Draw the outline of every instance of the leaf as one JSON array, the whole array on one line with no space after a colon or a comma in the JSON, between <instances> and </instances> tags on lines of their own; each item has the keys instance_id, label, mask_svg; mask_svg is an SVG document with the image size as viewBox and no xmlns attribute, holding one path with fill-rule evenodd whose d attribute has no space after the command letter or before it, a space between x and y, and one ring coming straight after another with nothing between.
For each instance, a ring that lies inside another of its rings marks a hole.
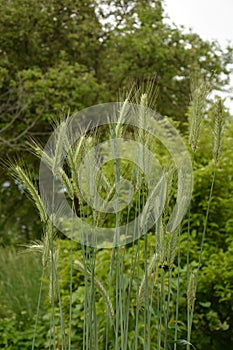
<instances>
[{"instance_id":1,"label":"leaf","mask_svg":"<svg viewBox=\"0 0 233 350\"><path fill-rule=\"evenodd\" d=\"M208 302L199 302L199 303L202 307L206 307L207 308L211 306L211 302L207 301Z\"/></svg>"},{"instance_id":2,"label":"leaf","mask_svg":"<svg viewBox=\"0 0 233 350\"><path fill-rule=\"evenodd\" d=\"M192 344L186 340L182 339L180 339L178 340L170 342L173 343L183 345L188 345L192 346L193 349L196 349L193 344Z\"/></svg>"}]
</instances>

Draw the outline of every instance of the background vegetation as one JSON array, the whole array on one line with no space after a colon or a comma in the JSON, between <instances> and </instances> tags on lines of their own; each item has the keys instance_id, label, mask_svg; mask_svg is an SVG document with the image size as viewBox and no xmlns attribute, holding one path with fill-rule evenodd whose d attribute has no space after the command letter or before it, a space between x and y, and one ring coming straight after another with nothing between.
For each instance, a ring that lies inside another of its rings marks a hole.
<instances>
[{"instance_id":1,"label":"background vegetation","mask_svg":"<svg viewBox=\"0 0 233 350\"><path fill-rule=\"evenodd\" d=\"M43 146L52 130L50 122L52 116L68 112L72 113L94 104L118 100L133 80L136 87L145 83L152 75L157 88L156 111L172 119L185 139L190 115L190 76L200 71L205 80L211 82L211 89L219 91L224 90L229 80L230 66L232 62L232 48L222 50L217 42L205 42L195 33L186 33L179 27L168 25L164 19L163 1L71 1L1 0L0 12L0 157L2 161L0 177L0 242L1 246L0 267L0 344L3 349L30 349L32 344L42 269L36 255L15 254L21 244L42 238L43 229L35 208L26 195L25 187L13 177L3 162L9 158L23 158L34 178L38 180L38 160L28 151L27 138L38 138ZM232 303L233 197L232 161L233 157L233 121L228 112L224 112L225 124L222 154L217 170L203 253L203 265L200 272L193 325L192 343L199 349L232 349L233 307ZM192 213L190 243L190 256L195 267L198 262L198 256L214 165L212 153L212 128L214 121L213 103L208 101L197 152L194 159L194 169L195 183L193 200L191 205ZM72 339L75 349L81 347L82 339L84 281L82 272L73 270L73 330ZM46 275L39 314L35 348L41 349L49 347L50 321L50 302L47 294L48 280ZM65 320L69 320L69 243L61 235L59 272ZM100 339L105 339L104 323L106 316L102 311L105 307L102 296L96 304ZM97 262L101 268L98 278L104 282L110 258L108 251L100 251ZM187 243L185 238L181 246L181 279L186 273L186 262L182 257L186 255ZM181 305L180 332L185 340L186 309ZM75 259L80 253L80 247L74 243ZM125 259L130 262L130 247ZM59 307L55 307L55 313L59 314ZM59 323L55 330L60 334ZM109 349L114 348L110 341ZM184 290L181 294L186 299Z\"/></svg>"}]
</instances>

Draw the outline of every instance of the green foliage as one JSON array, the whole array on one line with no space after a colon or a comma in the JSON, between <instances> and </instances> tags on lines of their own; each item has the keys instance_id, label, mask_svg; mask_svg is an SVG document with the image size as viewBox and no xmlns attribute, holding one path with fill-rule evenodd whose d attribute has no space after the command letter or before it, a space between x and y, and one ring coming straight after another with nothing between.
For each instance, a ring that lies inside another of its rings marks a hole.
<instances>
[{"instance_id":1,"label":"green foliage","mask_svg":"<svg viewBox=\"0 0 233 350\"><path fill-rule=\"evenodd\" d=\"M156 110L176 121L182 132L186 133L188 119L195 110L188 107L190 102L190 73L201 71L206 81L211 81L211 88L219 90L224 87L229 77L228 63L232 62L232 48L223 51L217 43L205 42L195 33L184 33L182 28L168 25L164 20L163 1L157 1L155 5L148 1L67 1L3 0L0 9L0 114L0 158L5 159L6 155L16 157L21 151L36 184L38 162L29 154L25 142L26 138L39 136L41 143L45 142L52 129L47 121L65 106L72 113L99 102L115 101L119 89L127 88L130 79L136 80L133 92L136 101L138 97L137 87L149 76L154 76L154 84L158 86ZM180 338L171 343L167 341L167 348L190 346L186 340L187 326L186 306L187 292L187 277L195 275L198 266L199 250L205 225L209 194L213 174L216 170L213 195L209 212L209 224L207 229L196 297L191 293L189 308L196 298L193 325L192 342L199 349L228 349L232 343L233 312L232 307L232 232L233 194L232 161L233 123L228 114L222 110L222 106L205 101L207 109L203 115L202 127L198 129L199 144L195 146L194 167L195 185L189 218L184 219L180 243L180 262L177 254L168 254L168 248L178 243L167 234L163 236L165 244L160 263L154 266L156 273L146 286L145 271L149 270L155 244L154 238L148 237L148 256L144 255L144 243L138 243L140 260L136 260L137 272L132 278L132 256L136 247L130 246L116 254L114 264L124 264L108 279L113 256L107 249L94 252L96 266L93 265L92 252L74 244L72 257L70 251L70 244L65 241L57 241L55 246L60 252L59 265L48 264L46 273L53 283L43 282L48 295L38 317L35 349L51 348L51 334L58 340L57 347L61 347L64 332L67 340L71 333L73 349L83 347L83 332L89 332L87 343L94 345L97 337L100 347L106 341L107 347L113 349L116 345L102 286L110 296L111 302L116 306L119 301L115 288L118 282L123 302L123 315L129 306L128 327L125 337L119 334L117 347L127 342L131 350L137 337L139 349L148 346L150 337L151 348L158 348L158 334L172 338L176 329ZM34 330L40 271L37 260L34 256L20 255L1 249L0 290L1 317L0 326L0 344L7 349L31 349ZM17 180L12 180L7 169L2 169L0 180L0 245L6 245L26 242L43 237L42 243L46 245L46 228L43 232L34 206L25 197L26 187ZM218 160L220 143L215 144L215 162L212 155L216 108L224 114L225 128L221 156ZM150 310L145 292L151 292L154 287L153 306L161 299L165 311L169 309L168 316L159 316L158 310ZM86 274L76 269L70 270L70 261L88 262ZM151 311L152 327L145 330L145 324ZM53 304L49 295L53 288L58 291ZM175 195L172 191L172 199L167 205L167 218ZM176 297L179 302L179 320L176 319ZM111 164L104 166L105 176L109 175ZM112 226L113 216L105 222L106 227ZM140 205L128 216L131 220L139 209ZM90 211L83 205L83 212L90 217ZM167 159L163 149L160 153L162 161ZM129 213L126 209L122 215L122 220L126 219ZM192 262L187 265L187 247L189 247L189 258ZM70 331L70 301L72 306L72 319ZM142 188L139 197L146 195L146 188ZM93 279L94 271L102 287ZM90 326L94 318L98 327ZM125 174L131 176L122 162ZM169 272L173 282L169 287ZM62 314L64 318L64 326L60 324ZM154 108L155 104L149 100L149 105ZM60 277L57 285L56 272ZM154 148L160 149L159 142Z\"/></svg>"},{"instance_id":2,"label":"green foliage","mask_svg":"<svg viewBox=\"0 0 233 350\"><path fill-rule=\"evenodd\" d=\"M1 307L0 316L0 346L6 349L16 350L21 349L31 349L32 341L34 333L35 323L35 317L37 308L38 294L40 286L41 270L40 258L33 253L29 254L16 252L16 250L12 248L0 248L0 303ZM49 328L49 324L46 324L41 318L38 327L38 335L36 341L36 345L35 349L40 349L44 347L44 338L45 338ZM41 313L45 311L41 304Z\"/></svg>"},{"instance_id":3,"label":"green foliage","mask_svg":"<svg viewBox=\"0 0 233 350\"><path fill-rule=\"evenodd\" d=\"M198 345L200 349L204 349L206 347L216 350L224 348L229 349L231 348L232 336L232 331L231 333L233 316L232 309L232 268L232 238L226 251L215 248L215 253L211 252L212 248L206 245L202 270L199 277L198 289L194 319L193 342Z\"/></svg>"},{"instance_id":4,"label":"green foliage","mask_svg":"<svg viewBox=\"0 0 233 350\"><path fill-rule=\"evenodd\" d=\"M109 1L99 2L94 0L82 1L58 1L14 0L10 1L3 0L0 10L0 105L0 158L5 160L6 154L14 158L19 152L24 151L24 158L34 169L38 165L29 154L25 141L29 137L38 137L43 144L52 130L48 122L52 114L59 114L64 105L73 113L85 107L101 102L115 101L119 90L126 88L131 79L142 82L149 76L153 76L159 91L156 108L162 115L167 115L180 122L183 131L186 127L186 114L189 103L190 87L190 72L201 69L206 79L212 78L214 89L221 89L227 81L229 76L228 64L231 60L232 50L223 51L217 43L204 42L199 36L193 33L184 34L182 29L165 23L162 0L153 4L148 1ZM14 215L15 227L14 234L22 241L35 233L34 238L38 238L37 220L35 215L27 215L29 205L25 200L20 211ZM3 216L0 220L1 231L5 242L10 242L5 232L12 229L7 213L14 204L22 201L20 193L15 185L10 180L10 186L3 191L10 196L9 205L0 204ZM0 183L1 189L9 178L9 173L5 170L1 174ZM22 226L22 215L27 218Z\"/></svg>"},{"instance_id":5,"label":"green foliage","mask_svg":"<svg viewBox=\"0 0 233 350\"><path fill-rule=\"evenodd\" d=\"M10 317L5 316L1 318L0 325L0 346L5 349L12 350L20 350L18 349L30 350L32 347L32 340L34 335L34 331L35 317L28 322L21 321L20 324L13 315ZM44 349L48 349L48 347L44 340L47 336L49 328L49 323L45 316L40 322L37 329L38 333L37 338L35 344L35 350Z\"/></svg>"}]
</instances>

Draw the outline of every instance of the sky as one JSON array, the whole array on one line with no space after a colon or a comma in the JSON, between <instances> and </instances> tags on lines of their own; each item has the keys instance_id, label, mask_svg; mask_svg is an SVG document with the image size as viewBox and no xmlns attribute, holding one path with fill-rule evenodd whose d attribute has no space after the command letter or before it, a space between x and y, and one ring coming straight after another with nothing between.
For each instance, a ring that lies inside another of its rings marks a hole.
<instances>
[{"instance_id":1,"label":"sky","mask_svg":"<svg viewBox=\"0 0 233 350\"><path fill-rule=\"evenodd\" d=\"M165 9L172 21L178 24L183 24L187 28L191 27L205 39L217 39L221 45L225 45L229 39L233 44L233 0L165 0Z\"/></svg>"},{"instance_id":2,"label":"sky","mask_svg":"<svg viewBox=\"0 0 233 350\"><path fill-rule=\"evenodd\" d=\"M223 48L230 42L233 47L233 0L165 0L165 11L170 18L170 21L178 25L184 25L187 30L192 27L192 30L200 35L203 39L208 40L216 39ZM227 105L233 113L233 101L227 100ZM233 87L233 75L232 73L231 82L231 87Z\"/></svg>"}]
</instances>

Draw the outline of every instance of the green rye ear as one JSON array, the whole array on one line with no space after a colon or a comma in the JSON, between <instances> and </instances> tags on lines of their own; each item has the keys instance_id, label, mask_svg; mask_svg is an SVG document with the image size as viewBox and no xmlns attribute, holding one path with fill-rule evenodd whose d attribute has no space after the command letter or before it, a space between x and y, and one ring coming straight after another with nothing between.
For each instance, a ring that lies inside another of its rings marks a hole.
<instances>
[{"instance_id":1,"label":"green rye ear","mask_svg":"<svg viewBox=\"0 0 233 350\"><path fill-rule=\"evenodd\" d=\"M29 171L25 168L19 165L11 165L11 170L13 173L16 179L18 179L26 188L34 203L37 208L42 222L46 224L47 218L47 214L43 203L36 187L33 183L33 181Z\"/></svg>"}]
</instances>

